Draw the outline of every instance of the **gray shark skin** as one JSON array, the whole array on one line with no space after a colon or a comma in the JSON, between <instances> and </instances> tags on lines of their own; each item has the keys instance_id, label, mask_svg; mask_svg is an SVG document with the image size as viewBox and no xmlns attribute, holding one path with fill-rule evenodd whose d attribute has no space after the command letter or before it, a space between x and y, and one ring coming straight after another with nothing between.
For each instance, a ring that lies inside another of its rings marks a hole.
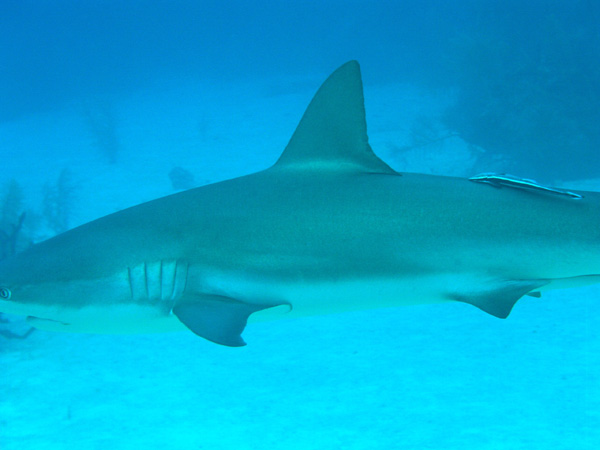
<instances>
[{"instance_id":1,"label":"gray shark skin","mask_svg":"<svg viewBox=\"0 0 600 450\"><path fill-rule=\"evenodd\" d=\"M244 346L241 334L248 321L254 321L433 302L458 301L469 303L497 317L507 317L516 301L526 295L538 296L545 290L600 282L600 193L577 191L584 198L576 199L523 189L500 188L459 178L395 172L372 152L367 137L359 64L352 60L333 72L315 95L286 149L274 166L261 172L175 194L112 214L54 237L0 263L0 312L26 315L33 326L49 330L107 333L148 332L187 329L215 343L231 346Z\"/></svg>"}]
</instances>

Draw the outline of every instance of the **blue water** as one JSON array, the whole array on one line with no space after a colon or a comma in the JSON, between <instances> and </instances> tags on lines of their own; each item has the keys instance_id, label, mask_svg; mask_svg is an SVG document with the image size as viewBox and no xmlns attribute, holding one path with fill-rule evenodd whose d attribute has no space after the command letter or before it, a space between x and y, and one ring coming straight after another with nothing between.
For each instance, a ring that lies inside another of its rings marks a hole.
<instances>
[{"instance_id":1,"label":"blue water","mask_svg":"<svg viewBox=\"0 0 600 450\"><path fill-rule=\"evenodd\" d=\"M317 87L335 68L351 58L361 61L370 140L375 152L399 170L465 176L485 171L507 172L573 188L600 190L600 7L597 2L357 1L59 1L5 0L0 3L0 131L2 230L10 229L18 212L27 211L20 247L117 210L176 191L168 173L180 166L197 186L263 169L276 161ZM190 333L127 336L73 335L36 331L23 340L0 336L0 449L196 448L215 449L403 449L592 449L600 445L599 322L596 305L599 287L562 290L520 301L505 322L462 304L427 305L249 325L244 335L249 346L235 350L211 344ZM20 317L3 317L0 330L22 335L29 329ZM19 185L18 209L6 207L11 179ZM64 211L47 210L60 197Z\"/></svg>"}]
</instances>

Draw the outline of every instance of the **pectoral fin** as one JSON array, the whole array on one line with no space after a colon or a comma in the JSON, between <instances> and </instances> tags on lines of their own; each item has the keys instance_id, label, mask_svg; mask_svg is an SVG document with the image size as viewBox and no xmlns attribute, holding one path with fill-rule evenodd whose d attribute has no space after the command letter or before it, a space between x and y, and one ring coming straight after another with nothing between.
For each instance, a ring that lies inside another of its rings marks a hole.
<instances>
[{"instance_id":1,"label":"pectoral fin","mask_svg":"<svg viewBox=\"0 0 600 450\"><path fill-rule=\"evenodd\" d=\"M247 323L248 318L252 313L278 305L268 304L261 305L244 303L228 297L213 295L200 295L191 300L187 300L173 308L173 312L185 326L197 335L215 343L232 347L237 347L246 345L241 335Z\"/></svg>"},{"instance_id":2,"label":"pectoral fin","mask_svg":"<svg viewBox=\"0 0 600 450\"><path fill-rule=\"evenodd\" d=\"M499 318L507 318L516 302L522 297L526 295L538 296L536 292L531 292L537 289L548 284L550 280L539 279L541 280L513 280L501 282L487 286L481 289L475 289L472 291L451 293L448 297L452 300L468 303L486 312Z\"/></svg>"}]
</instances>

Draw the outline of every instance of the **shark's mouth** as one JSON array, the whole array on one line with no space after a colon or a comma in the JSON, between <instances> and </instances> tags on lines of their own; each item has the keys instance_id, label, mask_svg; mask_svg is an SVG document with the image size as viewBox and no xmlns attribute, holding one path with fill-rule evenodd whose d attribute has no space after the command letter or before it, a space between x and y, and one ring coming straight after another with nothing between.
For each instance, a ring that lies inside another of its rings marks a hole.
<instances>
[{"instance_id":1,"label":"shark's mouth","mask_svg":"<svg viewBox=\"0 0 600 450\"><path fill-rule=\"evenodd\" d=\"M42 317L31 316L27 316L26 321L27 319L27 323L31 324L31 326L35 326L37 328L42 328L37 326L39 323L48 322L51 324L54 324L62 326L68 326L69 324L65 322L61 322L60 320L46 319Z\"/></svg>"},{"instance_id":2,"label":"shark's mouth","mask_svg":"<svg viewBox=\"0 0 600 450\"><path fill-rule=\"evenodd\" d=\"M31 326L36 328L45 330L54 331L58 329L60 330L67 331L64 327L67 327L71 324L51 319L47 319L34 316L27 316L26 320Z\"/></svg>"}]
</instances>

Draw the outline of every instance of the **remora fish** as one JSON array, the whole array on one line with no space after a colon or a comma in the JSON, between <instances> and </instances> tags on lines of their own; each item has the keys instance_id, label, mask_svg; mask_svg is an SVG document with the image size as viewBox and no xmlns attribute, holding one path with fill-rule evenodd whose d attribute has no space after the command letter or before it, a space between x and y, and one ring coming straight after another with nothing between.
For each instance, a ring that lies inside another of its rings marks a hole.
<instances>
[{"instance_id":1,"label":"remora fish","mask_svg":"<svg viewBox=\"0 0 600 450\"><path fill-rule=\"evenodd\" d=\"M526 294L538 296L544 290L600 282L600 193L582 192L577 200L538 189L503 189L465 179L395 172L372 152L367 137L359 63L352 61L337 69L317 92L278 162L268 170L162 198L106 216L41 243L0 264L0 308L2 312L27 315L32 325L43 329L80 332L142 332L184 329L217 343L230 346L244 345L241 335L248 319L260 320L421 303L456 301L467 302L495 316L506 317L517 300Z\"/></svg>"}]
</instances>

